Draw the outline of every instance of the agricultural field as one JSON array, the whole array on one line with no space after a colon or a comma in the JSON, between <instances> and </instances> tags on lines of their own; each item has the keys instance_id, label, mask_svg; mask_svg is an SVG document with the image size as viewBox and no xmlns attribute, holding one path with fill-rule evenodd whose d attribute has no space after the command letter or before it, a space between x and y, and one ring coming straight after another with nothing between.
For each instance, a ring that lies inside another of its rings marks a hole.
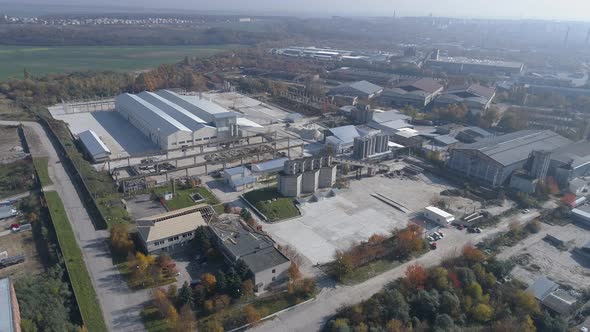
<instances>
[{"instance_id":1,"label":"agricultural field","mask_svg":"<svg viewBox=\"0 0 590 332\"><path fill-rule=\"evenodd\" d=\"M23 78L25 67L33 76L39 76L51 73L58 73L78 71L97 70L128 71L140 71L152 68L164 63L175 63L181 61L185 56L194 57L210 56L223 51L238 46L234 45L209 45L207 46L105 46L67 46L63 47L9 46L3 46L0 50L0 63L10 63L10 66L0 66L0 81L6 80L12 77L17 78Z\"/></svg>"}]
</instances>

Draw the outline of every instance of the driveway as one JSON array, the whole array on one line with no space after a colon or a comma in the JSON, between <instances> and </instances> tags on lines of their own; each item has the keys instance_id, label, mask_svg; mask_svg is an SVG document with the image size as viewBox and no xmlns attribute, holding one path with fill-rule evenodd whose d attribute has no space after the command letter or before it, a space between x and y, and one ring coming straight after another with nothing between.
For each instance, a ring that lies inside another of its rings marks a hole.
<instances>
[{"instance_id":1,"label":"driveway","mask_svg":"<svg viewBox=\"0 0 590 332\"><path fill-rule=\"evenodd\" d=\"M307 304L279 314L272 320L267 321L251 329L255 331L302 331L320 331L328 319L335 314L339 308L366 300L379 291L388 283L398 278L403 277L408 266L417 263L427 267L439 265L443 259L460 254L463 246L468 243L475 244L500 232L507 231L511 221L516 219L521 223L527 222L539 216L536 210L529 213L503 219L495 228L485 229L479 234L469 234L464 231L460 233L450 229L445 231L446 237L439 241L438 249L427 253L419 258L405 263L384 273L359 284L351 286L333 285L323 287L315 300Z\"/></svg>"},{"instance_id":2,"label":"driveway","mask_svg":"<svg viewBox=\"0 0 590 332\"><path fill-rule=\"evenodd\" d=\"M51 141L40 123L30 122L0 121L0 125L15 125L22 124L32 129L41 143L41 148L34 152L48 157L48 171L54 187L64 203L65 209L75 234L79 246L82 250L83 257L92 280L108 328L112 331L145 331L140 315L141 309L150 298L149 290L134 292L130 290L112 261L110 251L105 240L109 237L108 231L96 231L69 176L66 172Z\"/></svg>"}]
</instances>

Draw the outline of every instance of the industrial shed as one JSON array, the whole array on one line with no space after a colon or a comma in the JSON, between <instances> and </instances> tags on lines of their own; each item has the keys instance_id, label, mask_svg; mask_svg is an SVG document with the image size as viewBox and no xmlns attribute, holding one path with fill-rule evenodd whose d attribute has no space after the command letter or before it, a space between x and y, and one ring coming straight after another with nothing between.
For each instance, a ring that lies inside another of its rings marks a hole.
<instances>
[{"instance_id":1,"label":"industrial shed","mask_svg":"<svg viewBox=\"0 0 590 332\"><path fill-rule=\"evenodd\" d=\"M86 153L92 160L93 162L97 162L102 161L109 159L111 152L110 150L96 133L92 130L87 130L80 133L78 137L83 146Z\"/></svg>"},{"instance_id":2,"label":"industrial shed","mask_svg":"<svg viewBox=\"0 0 590 332\"><path fill-rule=\"evenodd\" d=\"M217 128L218 134L217 136L225 139L238 136L237 113L230 111L223 107L209 100L198 95L180 95L168 90L161 90L156 92L157 95L177 105L193 114L197 117L203 120L208 124Z\"/></svg>"},{"instance_id":3,"label":"industrial shed","mask_svg":"<svg viewBox=\"0 0 590 332\"><path fill-rule=\"evenodd\" d=\"M549 130L523 130L500 136L484 138L475 143L459 145L451 150L448 167L470 178L481 181L495 187L502 186L515 170L522 169L529 157L533 151L553 151L571 144L571 141Z\"/></svg>"},{"instance_id":4,"label":"industrial shed","mask_svg":"<svg viewBox=\"0 0 590 332\"><path fill-rule=\"evenodd\" d=\"M192 131L187 127L155 106L140 97L136 95L125 93L116 97L116 108L119 113L158 146L163 149L171 149L182 145L192 141Z\"/></svg>"},{"instance_id":5,"label":"industrial shed","mask_svg":"<svg viewBox=\"0 0 590 332\"><path fill-rule=\"evenodd\" d=\"M333 96L352 96L364 99L370 99L383 91L383 88L367 81L359 81L353 83L347 84L343 84L331 89L328 93L328 95Z\"/></svg>"}]
</instances>

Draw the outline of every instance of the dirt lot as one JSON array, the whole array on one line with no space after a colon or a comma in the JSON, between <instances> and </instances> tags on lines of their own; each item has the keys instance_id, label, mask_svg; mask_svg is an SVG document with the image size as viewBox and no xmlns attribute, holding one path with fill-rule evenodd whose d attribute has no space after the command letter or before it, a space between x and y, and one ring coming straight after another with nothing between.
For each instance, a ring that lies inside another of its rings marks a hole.
<instances>
[{"instance_id":1,"label":"dirt lot","mask_svg":"<svg viewBox=\"0 0 590 332\"><path fill-rule=\"evenodd\" d=\"M137 195L131 198L126 198L128 212L130 213L131 217L135 220L167 212L160 202L156 201L151 198L152 194L143 194L141 195Z\"/></svg>"},{"instance_id":2,"label":"dirt lot","mask_svg":"<svg viewBox=\"0 0 590 332\"><path fill-rule=\"evenodd\" d=\"M20 139L18 133L17 128L15 127L0 126L0 163L5 164L13 162L24 158L26 155L23 150Z\"/></svg>"},{"instance_id":3,"label":"dirt lot","mask_svg":"<svg viewBox=\"0 0 590 332\"><path fill-rule=\"evenodd\" d=\"M512 272L512 276L530 285L537 277L546 276L558 283L571 286L576 289L590 288L590 260L581 257L573 252L573 248L581 246L590 239L590 230L571 224L563 226L551 226L543 223L541 232L530 236L512 248L506 248L497 256L501 259L513 259L518 263ZM547 233L566 243L567 250L560 250L543 239Z\"/></svg>"},{"instance_id":4,"label":"dirt lot","mask_svg":"<svg viewBox=\"0 0 590 332\"><path fill-rule=\"evenodd\" d=\"M18 277L19 275L30 274L35 274L41 272L43 269L40 259L37 253L32 233L31 231L24 231L20 233L13 233L0 237L0 252L7 251L9 257L10 256L20 254L24 254L26 258L24 263L20 263L6 268L0 269L0 278L8 276L13 276Z\"/></svg>"}]
</instances>

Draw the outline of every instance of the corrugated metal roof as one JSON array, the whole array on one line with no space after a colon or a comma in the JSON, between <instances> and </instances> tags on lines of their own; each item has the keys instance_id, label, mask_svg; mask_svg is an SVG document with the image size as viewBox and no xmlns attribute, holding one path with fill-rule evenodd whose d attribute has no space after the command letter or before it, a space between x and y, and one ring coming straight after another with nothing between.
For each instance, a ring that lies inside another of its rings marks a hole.
<instances>
[{"instance_id":1,"label":"corrugated metal roof","mask_svg":"<svg viewBox=\"0 0 590 332\"><path fill-rule=\"evenodd\" d=\"M78 136L80 140L84 145L90 154L94 156L101 154L111 154L110 150L100 138L93 130L86 130L86 131L79 133Z\"/></svg>"},{"instance_id":2,"label":"corrugated metal roof","mask_svg":"<svg viewBox=\"0 0 590 332\"><path fill-rule=\"evenodd\" d=\"M284 163L290 158L284 157L283 158L279 158L268 161L262 163L254 164L252 166L252 171L255 172L267 172L271 171L280 170L284 167Z\"/></svg>"},{"instance_id":3,"label":"corrugated metal roof","mask_svg":"<svg viewBox=\"0 0 590 332\"><path fill-rule=\"evenodd\" d=\"M435 140L443 144L444 144L448 145L457 143L459 141L454 138L448 135L440 135L442 136L437 136L433 138Z\"/></svg>"},{"instance_id":4,"label":"corrugated metal roof","mask_svg":"<svg viewBox=\"0 0 590 332\"><path fill-rule=\"evenodd\" d=\"M335 137L341 141L341 143L348 144L348 143L352 144L354 140L354 138L359 137L361 136L357 129L354 125L346 125L348 126L343 126L334 128L330 128L329 130Z\"/></svg>"},{"instance_id":5,"label":"corrugated metal roof","mask_svg":"<svg viewBox=\"0 0 590 332\"><path fill-rule=\"evenodd\" d=\"M411 91L415 89L420 90L426 92L430 94L434 93L444 87L435 80L431 78L421 78L415 80L403 82L395 86L396 88L400 88L406 91Z\"/></svg>"},{"instance_id":6,"label":"corrugated metal roof","mask_svg":"<svg viewBox=\"0 0 590 332\"><path fill-rule=\"evenodd\" d=\"M554 282L545 277L540 277L534 281L534 283L527 288L526 291L533 294L537 300L542 300L548 295L552 292L556 290L559 286Z\"/></svg>"},{"instance_id":7,"label":"corrugated metal roof","mask_svg":"<svg viewBox=\"0 0 590 332\"><path fill-rule=\"evenodd\" d=\"M5 332L11 332L16 330L14 324L13 320L12 301L10 281L8 278L0 279L0 331Z\"/></svg>"},{"instance_id":8,"label":"corrugated metal roof","mask_svg":"<svg viewBox=\"0 0 590 332\"><path fill-rule=\"evenodd\" d=\"M236 116L236 113L232 112L221 106L207 99L196 96L192 96L180 95L168 90L158 90L156 94L176 104L209 123L214 122L216 118L231 116Z\"/></svg>"},{"instance_id":9,"label":"corrugated metal roof","mask_svg":"<svg viewBox=\"0 0 590 332\"><path fill-rule=\"evenodd\" d=\"M372 121L379 123L398 120L407 120L412 118L396 110L390 110L392 111L380 112L376 112L373 114Z\"/></svg>"},{"instance_id":10,"label":"corrugated metal roof","mask_svg":"<svg viewBox=\"0 0 590 332\"><path fill-rule=\"evenodd\" d=\"M371 95L379 92L383 90L383 88L370 82L364 80L362 81L358 81L353 83L343 84L332 89L331 88L330 95L338 94L342 91L347 91L351 89L359 92L364 94Z\"/></svg>"},{"instance_id":11,"label":"corrugated metal roof","mask_svg":"<svg viewBox=\"0 0 590 332\"><path fill-rule=\"evenodd\" d=\"M484 138L475 143L459 145L456 149L465 150L477 150L499 163L505 166L520 162L527 159L532 151L538 150L547 151L552 151L572 143L571 141L549 130L540 131L530 130L522 130L512 133L499 136Z\"/></svg>"},{"instance_id":12,"label":"corrugated metal roof","mask_svg":"<svg viewBox=\"0 0 590 332\"><path fill-rule=\"evenodd\" d=\"M183 124L189 128L194 131L201 129L205 125L206 121L178 105L156 94L146 91L138 94L138 96L155 106L167 114L178 120L182 121Z\"/></svg>"},{"instance_id":13,"label":"corrugated metal roof","mask_svg":"<svg viewBox=\"0 0 590 332\"><path fill-rule=\"evenodd\" d=\"M194 211L193 213L183 214L164 220L155 222L153 226L138 226L137 228L142 238L146 242L151 242L166 239L181 234L196 230L200 226L205 226L207 225L200 211ZM151 217L151 219L157 219L165 217L171 212ZM179 211L171 211L173 213Z\"/></svg>"},{"instance_id":14,"label":"corrugated metal roof","mask_svg":"<svg viewBox=\"0 0 590 332\"><path fill-rule=\"evenodd\" d=\"M138 117L142 118L155 129L159 129L162 134L169 135L182 131L191 132L191 130L169 115L150 103L135 95L126 93L118 96L116 99L117 104L123 104Z\"/></svg>"},{"instance_id":15,"label":"corrugated metal roof","mask_svg":"<svg viewBox=\"0 0 590 332\"><path fill-rule=\"evenodd\" d=\"M582 165L586 164L590 162L590 142L586 141L581 141L569 145L560 149L556 151L552 154L551 159L559 161L565 164L572 163L572 167L578 167Z\"/></svg>"},{"instance_id":16,"label":"corrugated metal roof","mask_svg":"<svg viewBox=\"0 0 590 332\"><path fill-rule=\"evenodd\" d=\"M230 168L225 170L224 172L229 175L232 176L236 175L243 174L249 175L250 174L249 170L242 166L237 166L239 167Z\"/></svg>"}]
</instances>

